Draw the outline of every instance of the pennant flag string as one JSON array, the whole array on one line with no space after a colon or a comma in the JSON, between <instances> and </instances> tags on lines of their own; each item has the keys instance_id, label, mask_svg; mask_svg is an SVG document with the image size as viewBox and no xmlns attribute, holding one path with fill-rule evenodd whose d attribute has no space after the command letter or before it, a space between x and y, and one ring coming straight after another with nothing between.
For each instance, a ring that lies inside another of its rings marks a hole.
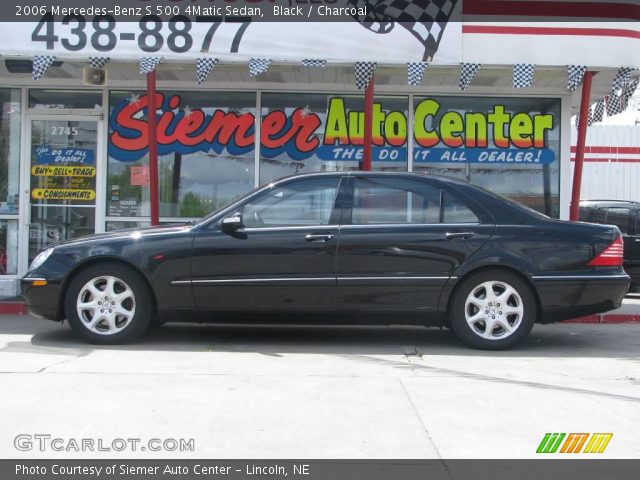
<instances>
[{"instance_id":1,"label":"pennant flag string","mask_svg":"<svg viewBox=\"0 0 640 480\"><path fill-rule=\"evenodd\" d=\"M140 61L140 74L147 74L152 72L156 70L158 66L164 61L164 57L142 57Z\"/></svg>"},{"instance_id":2,"label":"pennant flag string","mask_svg":"<svg viewBox=\"0 0 640 480\"><path fill-rule=\"evenodd\" d=\"M572 92L575 91L582 81L587 68L586 66L576 65L568 65L567 68L568 72L567 89Z\"/></svg>"},{"instance_id":3,"label":"pennant flag string","mask_svg":"<svg viewBox=\"0 0 640 480\"><path fill-rule=\"evenodd\" d=\"M408 84L416 86L421 84L423 80L425 72L428 66L428 62L407 62L407 68Z\"/></svg>"},{"instance_id":4,"label":"pennant flag string","mask_svg":"<svg viewBox=\"0 0 640 480\"><path fill-rule=\"evenodd\" d=\"M45 74L55 61L57 57L50 55L36 55L33 59L32 76L33 80L38 80Z\"/></svg>"},{"instance_id":5,"label":"pennant flag string","mask_svg":"<svg viewBox=\"0 0 640 480\"><path fill-rule=\"evenodd\" d=\"M515 64L513 68L513 88L530 88L533 84L533 78L535 69L535 65L529 64Z\"/></svg>"},{"instance_id":6,"label":"pennant flag string","mask_svg":"<svg viewBox=\"0 0 640 480\"><path fill-rule=\"evenodd\" d=\"M251 58L249 62L249 72L251 77L259 75L266 72L269 68L271 61L270 59L256 58Z\"/></svg>"},{"instance_id":7,"label":"pennant flag string","mask_svg":"<svg viewBox=\"0 0 640 480\"><path fill-rule=\"evenodd\" d=\"M459 85L459 89L464 91L468 87L482 65L478 63L462 63L461 66L460 78Z\"/></svg>"},{"instance_id":8,"label":"pennant flag string","mask_svg":"<svg viewBox=\"0 0 640 480\"><path fill-rule=\"evenodd\" d=\"M358 89L362 90L367 88L373 75L375 71L376 66L376 62L357 62L355 66L355 75L356 85Z\"/></svg>"},{"instance_id":9,"label":"pennant flag string","mask_svg":"<svg viewBox=\"0 0 640 480\"><path fill-rule=\"evenodd\" d=\"M219 60L216 58L206 57L202 57L197 59L196 68L196 81L199 86L204 82Z\"/></svg>"},{"instance_id":10,"label":"pennant flag string","mask_svg":"<svg viewBox=\"0 0 640 480\"><path fill-rule=\"evenodd\" d=\"M106 64L110 63L111 59L110 57L102 57L90 56L89 59L89 63L91 68L96 69L103 69Z\"/></svg>"}]
</instances>

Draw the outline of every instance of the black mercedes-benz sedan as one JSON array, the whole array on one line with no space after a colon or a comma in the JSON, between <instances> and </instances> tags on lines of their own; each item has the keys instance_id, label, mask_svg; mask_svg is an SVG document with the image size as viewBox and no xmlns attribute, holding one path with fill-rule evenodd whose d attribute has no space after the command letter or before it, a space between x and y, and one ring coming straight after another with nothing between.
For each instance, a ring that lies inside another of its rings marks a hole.
<instances>
[{"instance_id":1,"label":"black mercedes-benz sedan","mask_svg":"<svg viewBox=\"0 0 640 480\"><path fill-rule=\"evenodd\" d=\"M509 349L526 337L535 322L548 323L611 310L619 306L630 284L622 265L623 241L618 227L555 220L482 189L455 180L398 173L338 172L300 175L286 178L258 189L196 223L99 234L46 247L36 256L21 284L31 314L58 321L66 318L72 328L90 342L104 344L127 343L139 337L150 325L166 321L265 322L340 324L412 324L450 327L463 342L478 349Z\"/></svg>"}]
</instances>

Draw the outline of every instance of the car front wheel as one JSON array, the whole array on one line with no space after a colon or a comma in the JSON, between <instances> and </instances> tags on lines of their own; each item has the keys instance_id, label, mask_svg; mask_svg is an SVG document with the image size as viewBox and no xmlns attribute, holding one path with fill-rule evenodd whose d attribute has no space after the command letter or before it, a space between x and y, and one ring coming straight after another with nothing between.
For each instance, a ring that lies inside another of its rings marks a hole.
<instances>
[{"instance_id":1,"label":"car front wheel","mask_svg":"<svg viewBox=\"0 0 640 480\"><path fill-rule=\"evenodd\" d=\"M490 270L473 275L465 279L457 289L451 302L449 315L452 328L459 339L466 344L475 348L490 350L501 350L513 347L528 335L535 321L537 313L536 302L530 287L526 282L515 274L498 270Z\"/></svg>"},{"instance_id":2,"label":"car front wheel","mask_svg":"<svg viewBox=\"0 0 640 480\"><path fill-rule=\"evenodd\" d=\"M65 300L65 309L69 323L73 330L92 343L101 344L118 344L131 342L139 337L147 328L152 316L152 299L146 284L139 274L125 266L113 263L95 265L81 271L70 283Z\"/></svg>"}]
</instances>

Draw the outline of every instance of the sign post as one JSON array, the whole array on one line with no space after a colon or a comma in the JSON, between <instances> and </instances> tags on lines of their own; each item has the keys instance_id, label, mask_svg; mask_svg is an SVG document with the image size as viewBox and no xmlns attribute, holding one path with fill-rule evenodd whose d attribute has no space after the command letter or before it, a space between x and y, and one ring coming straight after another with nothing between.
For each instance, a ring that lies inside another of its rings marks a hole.
<instances>
[{"instance_id":1,"label":"sign post","mask_svg":"<svg viewBox=\"0 0 640 480\"><path fill-rule=\"evenodd\" d=\"M374 99L375 77L375 73L372 75L368 85L365 91L364 125L363 148L363 155L362 170L369 171L372 169L372 141L373 109Z\"/></svg>"},{"instance_id":2,"label":"sign post","mask_svg":"<svg viewBox=\"0 0 640 480\"><path fill-rule=\"evenodd\" d=\"M154 69L153 71L147 73L147 95L148 101L147 110L149 135L148 133L149 144L148 148L149 168L150 213L151 221L151 225L159 225L159 202L158 179L158 150L157 139L156 116L156 73Z\"/></svg>"},{"instance_id":3,"label":"sign post","mask_svg":"<svg viewBox=\"0 0 640 480\"><path fill-rule=\"evenodd\" d=\"M584 76L582 88L581 104L579 116L579 124L574 169L571 201L570 210L570 221L577 221L579 217L579 206L584 155L588 122L588 115L590 104L590 97L593 72L588 70Z\"/></svg>"}]
</instances>

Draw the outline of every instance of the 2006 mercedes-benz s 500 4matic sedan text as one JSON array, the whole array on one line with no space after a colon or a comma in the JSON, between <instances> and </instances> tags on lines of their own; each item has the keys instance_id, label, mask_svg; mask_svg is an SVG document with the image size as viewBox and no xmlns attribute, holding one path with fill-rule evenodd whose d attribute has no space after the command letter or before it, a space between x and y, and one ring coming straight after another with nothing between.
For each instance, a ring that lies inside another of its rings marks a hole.
<instances>
[{"instance_id":1,"label":"2006 mercedes-benz s 500 4matic sedan text","mask_svg":"<svg viewBox=\"0 0 640 480\"><path fill-rule=\"evenodd\" d=\"M21 283L30 313L58 321L67 318L72 328L90 342L108 344L128 342L140 336L150 324L166 321L264 322L266 312L270 321L336 324L366 323L448 325L463 342L476 348L495 349L509 348L525 338L535 322L547 323L607 311L619 306L630 284L622 265L623 241L618 227L555 220L479 188L455 180L396 173L338 172L293 176L262 187L196 223L99 234L50 246L38 254Z\"/></svg>"}]
</instances>

